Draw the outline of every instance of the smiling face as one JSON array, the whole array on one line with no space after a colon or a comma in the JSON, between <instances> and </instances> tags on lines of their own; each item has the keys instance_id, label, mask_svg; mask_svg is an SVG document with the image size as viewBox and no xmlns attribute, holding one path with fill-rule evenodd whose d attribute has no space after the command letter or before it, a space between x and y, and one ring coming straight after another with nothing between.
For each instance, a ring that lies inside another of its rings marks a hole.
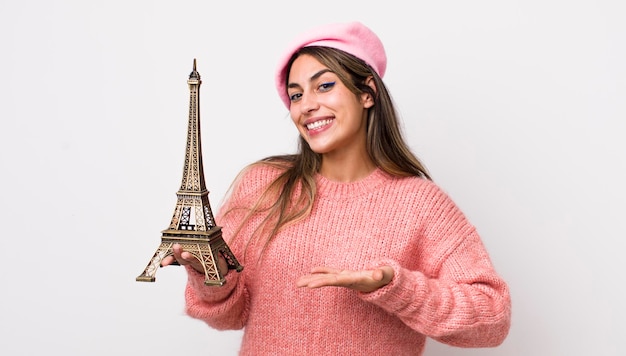
<instances>
[{"instance_id":1,"label":"smiling face","mask_svg":"<svg viewBox=\"0 0 626 356\"><path fill-rule=\"evenodd\" d=\"M362 155L366 149L366 120L368 108L373 105L373 100L369 94L356 95L343 84L337 75L311 55L304 54L296 58L291 67L288 78L287 91L291 101L290 114L293 121L302 136L314 152L325 155Z\"/></svg>"}]
</instances>

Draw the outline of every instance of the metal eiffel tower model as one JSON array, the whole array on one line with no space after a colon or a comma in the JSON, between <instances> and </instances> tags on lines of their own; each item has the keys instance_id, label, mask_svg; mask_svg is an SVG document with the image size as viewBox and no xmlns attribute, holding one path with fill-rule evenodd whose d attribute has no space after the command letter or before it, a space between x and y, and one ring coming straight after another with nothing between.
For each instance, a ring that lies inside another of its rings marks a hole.
<instances>
[{"instance_id":1,"label":"metal eiffel tower model","mask_svg":"<svg viewBox=\"0 0 626 356\"><path fill-rule=\"evenodd\" d=\"M156 273L163 259L173 254L172 246L179 243L184 250L190 253L204 265L205 285L224 285L225 279L217 267L219 253L223 256L228 264L228 269L235 269L238 273L243 269L223 239L220 226L216 226L210 205L204 175L202 158L200 122L199 91L201 83L200 75L196 69L196 59L194 59L192 71L187 82L190 90L189 112L187 140L182 182L177 194L177 202L171 222L168 229L162 231L161 243L142 274L135 281L154 282Z\"/></svg>"}]
</instances>

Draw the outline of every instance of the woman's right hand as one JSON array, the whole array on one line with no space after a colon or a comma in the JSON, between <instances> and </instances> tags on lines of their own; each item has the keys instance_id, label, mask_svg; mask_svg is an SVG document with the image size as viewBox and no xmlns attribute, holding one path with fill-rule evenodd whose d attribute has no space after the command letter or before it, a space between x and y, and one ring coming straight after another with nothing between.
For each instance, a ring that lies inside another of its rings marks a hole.
<instances>
[{"instance_id":1,"label":"woman's right hand","mask_svg":"<svg viewBox=\"0 0 626 356\"><path fill-rule=\"evenodd\" d=\"M205 273L204 268L202 264L194 255L189 252L183 250L182 246L179 244L172 245L173 256L168 256L164 258L161 262L161 266L164 267L172 264L175 262L183 266L188 265L190 266L199 273L203 274ZM224 276L228 273L228 265L224 257L220 254L218 254L217 266L221 275Z\"/></svg>"}]
</instances>

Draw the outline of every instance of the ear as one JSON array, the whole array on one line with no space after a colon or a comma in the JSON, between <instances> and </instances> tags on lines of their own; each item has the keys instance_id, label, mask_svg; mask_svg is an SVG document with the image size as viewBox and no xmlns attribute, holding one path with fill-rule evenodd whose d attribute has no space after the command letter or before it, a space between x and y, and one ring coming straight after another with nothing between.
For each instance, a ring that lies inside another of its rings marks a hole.
<instances>
[{"instance_id":1,"label":"ear","mask_svg":"<svg viewBox=\"0 0 626 356\"><path fill-rule=\"evenodd\" d=\"M364 107L364 108L368 109L372 107L374 104L374 99L371 94L367 93L362 93L361 96L361 101ZM368 85L376 94L376 88L374 80L372 76L371 76L366 79L365 84Z\"/></svg>"}]
</instances>

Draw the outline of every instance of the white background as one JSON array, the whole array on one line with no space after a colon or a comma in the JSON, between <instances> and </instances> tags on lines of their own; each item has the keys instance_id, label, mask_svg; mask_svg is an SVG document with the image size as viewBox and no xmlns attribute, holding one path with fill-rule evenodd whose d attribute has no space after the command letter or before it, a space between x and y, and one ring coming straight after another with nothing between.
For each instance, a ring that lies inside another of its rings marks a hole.
<instances>
[{"instance_id":1,"label":"white background","mask_svg":"<svg viewBox=\"0 0 626 356\"><path fill-rule=\"evenodd\" d=\"M273 87L274 64L286 43L305 28L327 22L360 20L377 32L385 44L389 59L386 81L401 112L408 141L436 179L477 226L497 268L510 285L513 303L512 329L506 341L496 349L458 349L429 341L426 355L522 355L526 356L625 355L625 228L626 78L626 13L623 1L502 1L218 1L0 1L0 217L3 244L0 262L0 349L3 355L237 355L240 331L218 332L183 314L184 271L178 267L158 270L156 283L135 282L160 242L160 233L170 222L182 173L187 119L188 91L186 82L195 57L202 77L201 98L205 168L212 205L216 211L231 180L242 166L266 155L293 152L297 135Z\"/></svg>"}]
</instances>

